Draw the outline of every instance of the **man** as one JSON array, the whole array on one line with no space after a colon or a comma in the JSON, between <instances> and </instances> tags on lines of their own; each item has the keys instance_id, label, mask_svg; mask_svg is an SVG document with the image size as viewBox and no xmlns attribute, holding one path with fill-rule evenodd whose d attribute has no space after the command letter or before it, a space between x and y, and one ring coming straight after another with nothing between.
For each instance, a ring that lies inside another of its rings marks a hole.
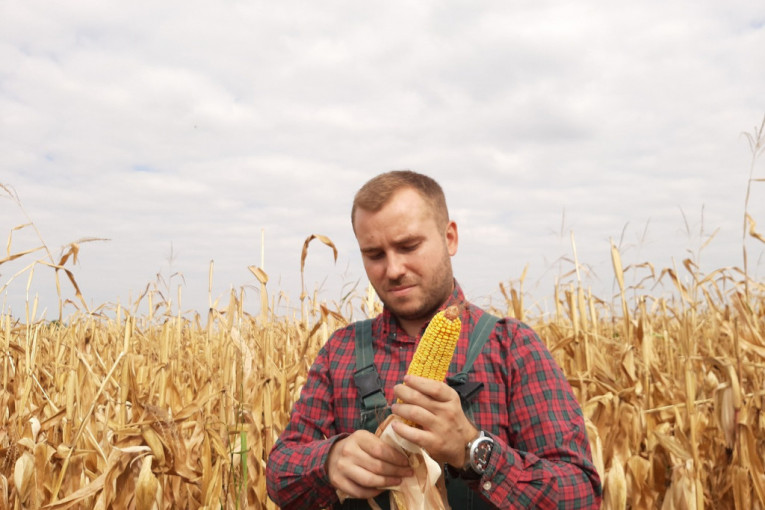
<instances>
[{"instance_id":1,"label":"man","mask_svg":"<svg viewBox=\"0 0 765 510\"><path fill-rule=\"evenodd\" d=\"M451 260L458 247L457 225L449 217L442 188L429 177L409 171L393 171L374 177L357 192L350 215L366 272L385 308L366 334L358 323L336 331L317 356L288 424L269 456L267 468L268 495L284 509L369 508L366 499L374 497L385 508L387 493L380 488L394 486L412 473L405 456L373 434L380 417L361 412L374 389L369 389L358 351L368 352L373 381L379 373L379 392L386 402L397 402L385 410L420 425L414 428L397 419L391 425L400 436L424 448L444 468L449 501L454 510L506 508L599 508L601 485L591 457L582 414L565 377L535 333L524 324L509 318L498 320L483 337L485 341L467 373L468 385L450 384L405 375L419 338L435 312L452 304L462 304L462 330L449 373L454 373L467 365L470 342L475 343L483 311L467 302L452 273ZM350 496L341 504L340 495Z\"/></svg>"}]
</instances>

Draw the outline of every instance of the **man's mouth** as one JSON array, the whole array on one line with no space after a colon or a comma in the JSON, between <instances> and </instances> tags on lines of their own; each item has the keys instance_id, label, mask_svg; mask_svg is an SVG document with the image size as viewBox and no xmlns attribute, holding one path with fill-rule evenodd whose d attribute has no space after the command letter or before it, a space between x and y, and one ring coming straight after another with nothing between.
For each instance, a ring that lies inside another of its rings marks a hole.
<instances>
[{"instance_id":1,"label":"man's mouth","mask_svg":"<svg viewBox=\"0 0 765 510\"><path fill-rule=\"evenodd\" d=\"M389 294L396 296L404 295L413 289L415 285L395 285L397 286L392 286L388 288Z\"/></svg>"}]
</instances>

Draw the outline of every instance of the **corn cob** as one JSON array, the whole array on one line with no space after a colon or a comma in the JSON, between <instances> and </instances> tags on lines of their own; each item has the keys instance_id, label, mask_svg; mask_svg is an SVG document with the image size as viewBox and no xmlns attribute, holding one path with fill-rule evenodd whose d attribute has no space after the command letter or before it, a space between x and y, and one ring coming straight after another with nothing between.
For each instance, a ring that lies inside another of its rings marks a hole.
<instances>
[{"instance_id":1,"label":"corn cob","mask_svg":"<svg viewBox=\"0 0 765 510\"><path fill-rule=\"evenodd\" d=\"M419 342L406 374L424 377L434 380L441 381L445 379L459 338L461 327L461 321L459 317L459 306L454 305L437 313L432 319ZM408 420L403 420L408 424L414 426L416 425Z\"/></svg>"},{"instance_id":2,"label":"corn cob","mask_svg":"<svg viewBox=\"0 0 765 510\"><path fill-rule=\"evenodd\" d=\"M443 381L446 377L461 330L461 321L459 317L459 308L456 304L437 313L432 319L419 342L416 350L407 372L408 375L415 375L439 381Z\"/></svg>"}]
</instances>

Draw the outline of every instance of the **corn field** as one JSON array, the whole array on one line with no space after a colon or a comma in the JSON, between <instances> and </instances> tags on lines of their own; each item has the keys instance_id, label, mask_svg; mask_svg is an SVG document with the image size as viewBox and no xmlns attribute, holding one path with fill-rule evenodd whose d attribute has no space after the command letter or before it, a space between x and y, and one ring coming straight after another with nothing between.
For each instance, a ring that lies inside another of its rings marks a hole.
<instances>
[{"instance_id":1,"label":"corn field","mask_svg":"<svg viewBox=\"0 0 765 510\"><path fill-rule=\"evenodd\" d=\"M267 454L285 423L313 358L332 330L349 322L353 305L372 315L380 309L370 293L332 307L306 298L299 317L276 316L273 301L257 317L244 312L244 292L230 294L227 305L212 308L207 317L173 315L169 301L153 302L152 292L144 296L149 312L140 316L123 308L73 316L65 323L0 316L0 342L3 352L0 398L0 508L276 508L266 495L264 471ZM555 310L547 319L526 309L522 287L502 284L506 308L492 311L518 318L535 327L567 375L585 412L594 459L604 483L604 508L765 509L765 289L761 283L736 281L731 272L719 271L702 278L688 259L683 266L693 285L683 284L674 269L651 274L675 290L666 297L654 297L624 285L624 274L637 268L622 268L616 248L612 254L620 292L611 304L598 299L576 281L553 288ZM261 299L267 306L270 298L263 282Z\"/></svg>"},{"instance_id":2,"label":"corn field","mask_svg":"<svg viewBox=\"0 0 765 510\"><path fill-rule=\"evenodd\" d=\"M259 267L249 267L260 283L259 315L247 314L244 290L232 291L226 304L212 303L206 316L181 313L166 293L151 285L135 303L89 311L67 262L75 260L80 246L73 242L59 259L53 258L41 238L42 248L11 253L10 236L4 263L43 249L49 255L27 267L47 266L54 269L61 318L63 306L78 302L61 299L59 275L65 273L85 311L54 322L37 319L37 302L28 303L24 320L0 310L1 381L0 392L0 509L32 509L277 508L267 497L264 471L268 453L285 424L314 357L334 329L382 310L371 289L329 305L302 292L299 311L292 316L277 313L281 293L267 287L268 277ZM724 268L704 275L691 257L678 266L656 270L649 262L623 266L619 249L611 245L615 294L603 300L582 283L574 245L574 271L562 276L551 290L551 313L525 301L524 278L500 286L504 301L488 310L525 321L539 334L567 376L582 407L594 460L604 485L603 509L716 509L765 510L765 284L749 276L746 238L765 242L748 210L753 177L756 159L765 152L765 117L761 126L746 135L753 155L744 206L743 267ZM301 277L309 243L316 238L338 252L328 237L314 235L306 239L301 258ZM0 190L21 205L12 189L0 183Z\"/></svg>"}]
</instances>

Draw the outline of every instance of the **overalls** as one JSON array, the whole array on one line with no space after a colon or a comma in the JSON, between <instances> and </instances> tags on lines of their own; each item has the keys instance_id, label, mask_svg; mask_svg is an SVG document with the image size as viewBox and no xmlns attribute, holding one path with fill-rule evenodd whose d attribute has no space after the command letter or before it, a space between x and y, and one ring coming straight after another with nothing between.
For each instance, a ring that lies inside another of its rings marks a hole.
<instances>
[{"instance_id":1,"label":"overalls","mask_svg":"<svg viewBox=\"0 0 765 510\"><path fill-rule=\"evenodd\" d=\"M373 318L355 323L355 337L356 369L354 376L360 399L361 415L360 427L374 433L379 425L390 413L390 407L385 398L379 375L373 361L372 334L371 329ZM465 364L460 372L448 378L446 382L458 392L466 416L472 420L473 408L478 405L472 402L474 398L483 387L483 383L469 382L468 373L491 333L498 318L484 311L470 336ZM494 508L489 505L460 479L447 476L446 484L449 503L453 510L490 510ZM346 510L366 510L370 508L366 500L360 499L347 499L340 508ZM374 499L383 510L390 510L388 491L384 491Z\"/></svg>"}]
</instances>

